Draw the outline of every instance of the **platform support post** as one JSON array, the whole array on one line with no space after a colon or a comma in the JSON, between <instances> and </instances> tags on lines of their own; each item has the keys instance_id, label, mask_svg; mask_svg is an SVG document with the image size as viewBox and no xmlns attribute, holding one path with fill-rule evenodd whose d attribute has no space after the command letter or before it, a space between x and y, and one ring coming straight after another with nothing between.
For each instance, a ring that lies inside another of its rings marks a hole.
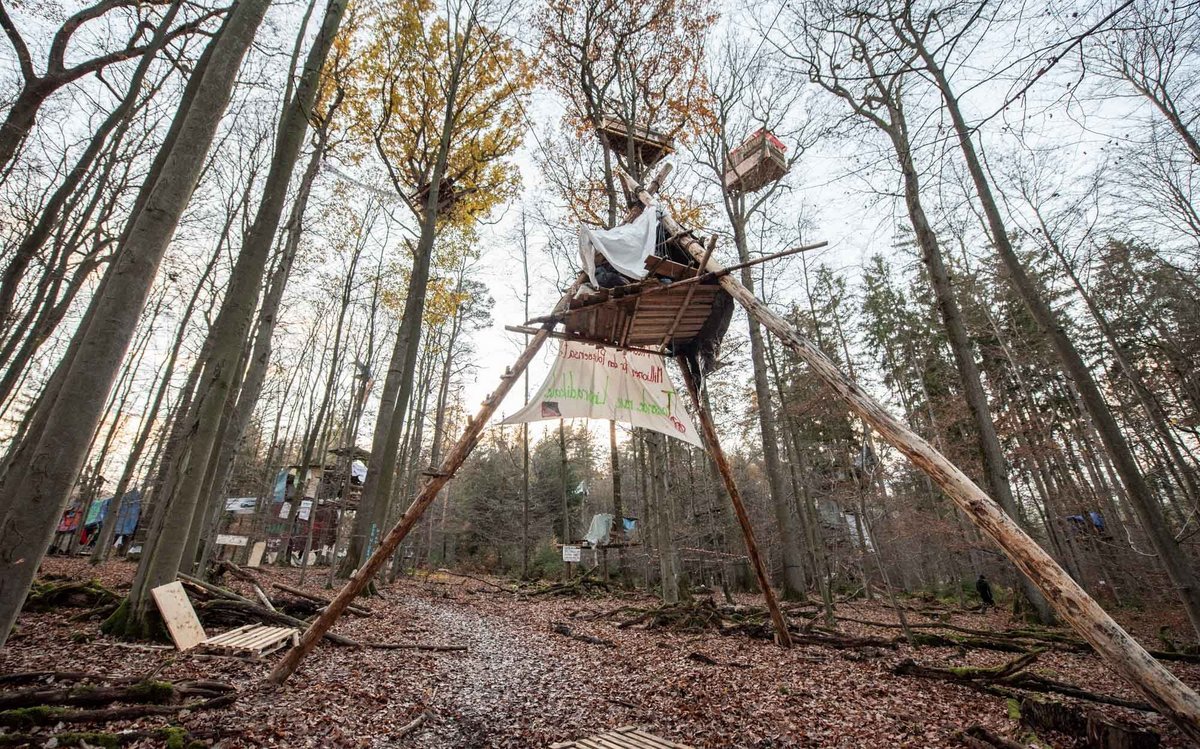
<instances>
[{"instance_id":1,"label":"platform support post","mask_svg":"<svg viewBox=\"0 0 1200 749\"><path fill-rule=\"evenodd\" d=\"M787 624L773 590L742 498L733 476L732 470L721 446L710 412L704 407L697 384L687 361L678 357L677 362L697 413L708 452L721 476L742 532L748 554L775 629L775 642L786 649L792 644Z\"/></svg>"}]
</instances>

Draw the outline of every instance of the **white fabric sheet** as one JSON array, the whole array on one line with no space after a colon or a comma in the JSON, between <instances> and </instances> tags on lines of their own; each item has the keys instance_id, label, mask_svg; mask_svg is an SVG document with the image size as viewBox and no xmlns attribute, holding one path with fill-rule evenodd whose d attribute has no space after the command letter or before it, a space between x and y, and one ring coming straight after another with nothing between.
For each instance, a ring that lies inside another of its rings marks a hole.
<instances>
[{"instance_id":1,"label":"white fabric sheet","mask_svg":"<svg viewBox=\"0 0 1200 749\"><path fill-rule=\"evenodd\" d=\"M632 279L643 279L647 274L644 260L653 254L656 243L658 220L656 208L652 206L644 210L639 217L632 222L607 230L595 229L585 226L581 227L579 234L579 250L582 263L593 286L599 288L595 273L595 253L600 252L617 272Z\"/></svg>"}]
</instances>

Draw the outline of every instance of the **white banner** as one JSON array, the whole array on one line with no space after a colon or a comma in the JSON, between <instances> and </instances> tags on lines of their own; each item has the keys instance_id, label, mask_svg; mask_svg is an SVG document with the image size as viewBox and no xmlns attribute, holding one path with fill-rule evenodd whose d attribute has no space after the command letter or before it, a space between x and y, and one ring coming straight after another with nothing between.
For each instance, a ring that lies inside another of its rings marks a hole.
<instances>
[{"instance_id":1,"label":"white banner","mask_svg":"<svg viewBox=\"0 0 1200 749\"><path fill-rule=\"evenodd\" d=\"M558 357L545 381L527 406L500 422L507 424L562 418L589 418L619 421L665 434L699 447L703 445L683 405L681 396L668 377L664 360L660 355L564 340L560 345Z\"/></svg>"}]
</instances>

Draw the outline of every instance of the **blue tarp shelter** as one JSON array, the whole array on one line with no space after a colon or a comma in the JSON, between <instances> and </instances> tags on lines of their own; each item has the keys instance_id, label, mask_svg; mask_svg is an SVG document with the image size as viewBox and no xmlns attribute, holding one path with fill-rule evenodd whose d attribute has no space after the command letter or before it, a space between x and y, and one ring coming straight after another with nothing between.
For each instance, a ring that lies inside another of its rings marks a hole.
<instances>
[{"instance_id":1,"label":"blue tarp shelter","mask_svg":"<svg viewBox=\"0 0 1200 749\"><path fill-rule=\"evenodd\" d=\"M117 524L114 532L114 536L127 536L133 533L140 518L141 492L135 488L125 494L117 520ZM102 523L108 513L113 497L107 497L92 503L84 527L92 528Z\"/></svg>"}]
</instances>

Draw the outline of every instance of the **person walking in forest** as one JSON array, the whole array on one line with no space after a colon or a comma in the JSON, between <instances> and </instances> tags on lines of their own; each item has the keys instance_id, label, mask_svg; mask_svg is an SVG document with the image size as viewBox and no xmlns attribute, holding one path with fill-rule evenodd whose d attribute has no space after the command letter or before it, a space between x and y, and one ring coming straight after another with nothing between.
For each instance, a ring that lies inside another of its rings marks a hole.
<instances>
[{"instance_id":1,"label":"person walking in forest","mask_svg":"<svg viewBox=\"0 0 1200 749\"><path fill-rule=\"evenodd\" d=\"M980 574L977 579L975 586L978 593L981 599L982 609L984 611L995 606L994 600L990 584L984 575Z\"/></svg>"}]
</instances>

